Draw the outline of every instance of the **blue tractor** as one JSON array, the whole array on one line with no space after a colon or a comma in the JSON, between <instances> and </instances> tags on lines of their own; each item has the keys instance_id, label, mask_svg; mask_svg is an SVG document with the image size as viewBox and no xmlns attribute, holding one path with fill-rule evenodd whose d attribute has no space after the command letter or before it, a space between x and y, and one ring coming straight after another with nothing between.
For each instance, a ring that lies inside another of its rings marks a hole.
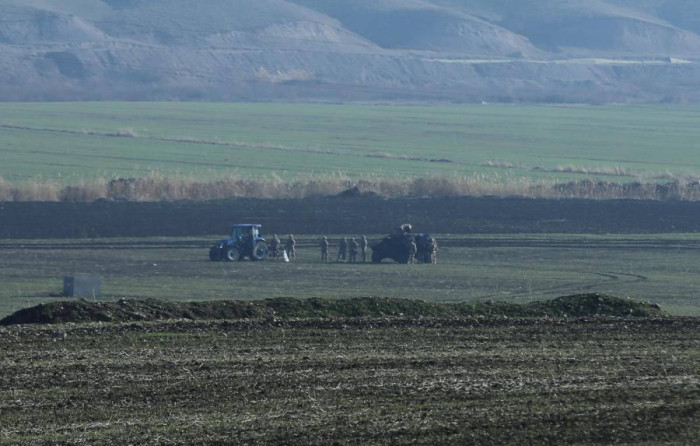
<instances>
[{"instance_id":1,"label":"blue tractor","mask_svg":"<svg viewBox=\"0 0 700 446\"><path fill-rule=\"evenodd\" d=\"M248 258L254 261L260 261L265 260L268 254L268 248L263 237L260 236L261 224L237 224L232 227L231 238L220 240L215 245L210 248L209 255L210 260L215 261L239 261Z\"/></svg>"}]
</instances>

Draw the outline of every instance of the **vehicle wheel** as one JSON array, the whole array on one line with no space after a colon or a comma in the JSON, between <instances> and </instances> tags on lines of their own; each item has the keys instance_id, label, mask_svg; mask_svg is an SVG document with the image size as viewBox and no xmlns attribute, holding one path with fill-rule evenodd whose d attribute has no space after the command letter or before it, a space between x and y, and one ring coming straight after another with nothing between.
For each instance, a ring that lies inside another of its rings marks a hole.
<instances>
[{"instance_id":1,"label":"vehicle wheel","mask_svg":"<svg viewBox=\"0 0 700 446\"><path fill-rule=\"evenodd\" d=\"M406 253L400 252L395 252L389 257L397 263L406 264L408 264L409 258L409 256L407 252Z\"/></svg>"},{"instance_id":2,"label":"vehicle wheel","mask_svg":"<svg viewBox=\"0 0 700 446\"><path fill-rule=\"evenodd\" d=\"M240 252L238 248L234 246L227 248L225 252L225 260L231 262L240 260Z\"/></svg>"},{"instance_id":3,"label":"vehicle wheel","mask_svg":"<svg viewBox=\"0 0 700 446\"><path fill-rule=\"evenodd\" d=\"M382 258L378 252L373 252L371 258L372 263L381 263L382 259Z\"/></svg>"},{"instance_id":4,"label":"vehicle wheel","mask_svg":"<svg viewBox=\"0 0 700 446\"><path fill-rule=\"evenodd\" d=\"M217 261L221 260L221 254L219 249L217 248L211 248L209 252L209 259L212 261Z\"/></svg>"},{"instance_id":5,"label":"vehicle wheel","mask_svg":"<svg viewBox=\"0 0 700 446\"><path fill-rule=\"evenodd\" d=\"M265 260L268 254L268 249L264 242L259 242L254 245L252 252L252 257L251 255L252 260L259 261Z\"/></svg>"}]
</instances>

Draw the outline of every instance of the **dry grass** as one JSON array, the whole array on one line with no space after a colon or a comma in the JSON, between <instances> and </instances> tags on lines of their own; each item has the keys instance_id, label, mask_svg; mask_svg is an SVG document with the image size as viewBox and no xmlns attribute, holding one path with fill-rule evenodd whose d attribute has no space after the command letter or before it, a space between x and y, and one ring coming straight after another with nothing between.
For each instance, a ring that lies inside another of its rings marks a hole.
<instances>
[{"instance_id":1,"label":"dry grass","mask_svg":"<svg viewBox=\"0 0 700 446\"><path fill-rule=\"evenodd\" d=\"M505 161L490 160L481 164L482 167L486 167L511 170L515 169L539 172L581 174L595 176L635 177L641 177L641 174L619 166L609 166L589 167L573 165L561 165L551 168L537 166L533 167L520 163L513 163Z\"/></svg>"},{"instance_id":2,"label":"dry grass","mask_svg":"<svg viewBox=\"0 0 700 446\"><path fill-rule=\"evenodd\" d=\"M60 201L63 187L57 183L52 181L48 181L44 182L36 181L27 184L20 187L13 187L12 184L4 180L0 181L0 196L6 201Z\"/></svg>"},{"instance_id":3,"label":"dry grass","mask_svg":"<svg viewBox=\"0 0 700 446\"><path fill-rule=\"evenodd\" d=\"M627 169L618 166L602 167L586 167L571 165L560 165L553 168L546 168L536 167L531 170L558 173L570 173L600 176L614 176L618 177L625 176L638 176L638 174L633 173Z\"/></svg>"},{"instance_id":4,"label":"dry grass","mask_svg":"<svg viewBox=\"0 0 700 446\"><path fill-rule=\"evenodd\" d=\"M397 179L376 177L350 178L339 172L327 177L309 177L288 181L274 174L266 179L254 179L231 176L210 181L202 181L190 178L172 178L154 172L142 178L127 178L103 179L66 186L54 181L38 181L16 186L0 177L0 202L45 201L84 202L102 199L108 200L142 202L182 200L205 200L235 198L299 198L336 195L352 189L357 193L372 193L388 197L485 196L554 199L630 199L700 201L700 182L692 179L675 179L662 184L651 182L638 182L620 183L587 179L562 183L552 179L535 180L523 177L499 177L480 175L465 177L429 177L410 179Z\"/></svg>"},{"instance_id":5,"label":"dry grass","mask_svg":"<svg viewBox=\"0 0 700 446\"><path fill-rule=\"evenodd\" d=\"M0 201L12 201L12 195L11 191L12 187L10 183L6 181L2 175L0 175Z\"/></svg>"}]
</instances>

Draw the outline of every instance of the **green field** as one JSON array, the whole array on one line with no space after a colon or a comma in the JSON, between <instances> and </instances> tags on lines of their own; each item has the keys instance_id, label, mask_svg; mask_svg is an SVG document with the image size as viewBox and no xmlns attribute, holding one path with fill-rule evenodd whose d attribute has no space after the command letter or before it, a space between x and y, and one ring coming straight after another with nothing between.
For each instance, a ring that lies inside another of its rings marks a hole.
<instances>
[{"instance_id":1,"label":"green field","mask_svg":"<svg viewBox=\"0 0 700 446\"><path fill-rule=\"evenodd\" d=\"M57 181L64 184L116 177L142 177L155 170L164 176L208 179L226 176L269 178L276 174L284 178L307 178L311 176L385 177L466 176L481 174L490 176L553 177L599 176L618 168L631 175L622 177L630 182L638 175L649 177L666 172L689 175L700 174L700 162L695 155L700 135L700 108L688 106L615 106L595 107L571 106L392 106L368 105L142 103L0 103L0 176L14 184L41 181ZM581 173L557 172L563 166L572 166ZM489 160L499 167L485 167Z\"/></svg>"},{"instance_id":2,"label":"green field","mask_svg":"<svg viewBox=\"0 0 700 446\"><path fill-rule=\"evenodd\" d=\"M548 235L437 235L440 249L438 265L366 264L321 264L316 236L298 236L298 260L291 263L265 261L261 263L244 262L236 263L211 262L206 258L211 239L187 238L4 241L0 243L0 275L3 285L0 289L0 318L24 307L61 299L62 277L78 274L96 274L103 276L103 294L99 300L114 301L122 297L135 298L151 297L174 300L261 299L273 297L347 297L370 296L416 298L438 302L488 300L522 303L580 293L598 292L661 304L663 309L675 315L700 315L700 268L697 261L700 244L700 234L610 235ZM335 253L337 236L332 236L331 258Z\"/></svg>"}]
</instances>

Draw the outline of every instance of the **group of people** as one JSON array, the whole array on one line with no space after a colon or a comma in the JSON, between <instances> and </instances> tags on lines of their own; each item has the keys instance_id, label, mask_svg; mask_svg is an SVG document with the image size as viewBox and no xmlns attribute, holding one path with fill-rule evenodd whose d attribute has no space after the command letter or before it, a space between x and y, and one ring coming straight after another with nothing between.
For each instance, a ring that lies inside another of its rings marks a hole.
<instances>
[{"instance_id":1,"label":"group of people","mask_svg":"<svg viewBox=\"0 0 700 446\"><path fill-rule=\"evenodd\" d=\"M437 242L433 237L420 235L417 236L413 234L411 224L406 223L399 226L393 234L398 237L407 248L408 252L408 259L407 263L411 264L414 263L437 263L437 255L438 249ZM418 255L419 250L417 243L419 236L422 249L420 255Z\"/></svg>"},{"instance_id":2,"label":"group of people","mask_svg":"<svg viewBox=\"0 0 700 446\"><path fill-rule=\"evenodd\" d=\"M359 239L359 241L352 237L349 239L346 237L342 237L339 242L339 245L337 261L342 262L357 263L359 253L361 256L361 262L364 263L367 261L368 240L364 234ZM323 236L320 243L321 251L321 262L328 262L328 255L329 243L326 236Z\"/></svg>"},{"instance_id":3,"label":"group of people","mask_svg":"<svg viewBox=\"0 0 700 446\"><path fill-rule=\"evenodd\" d=\"M337 262L360 263L367 263L368 240L364 234L358 239L354 238L342 237L339 241ZM417 251L418 251L415 238L411 232L411 228L409 224L405 229L402 224L399 231L408 245L409 255L408 263L414 263L418 262L427 263L437 263L437 243L433 237L427 237L427 248L425 258L416 258ZM281 257L282 242L278 236L274 234L269 244L270 258L275 260ZM293 235L290 233L284 243L284 250L289 261L296 259L296 241ZM328 259L330 243L325 235L320 239L321 258L321 262L328 263Z\"/></svg>"},{"instance_id":4,"label":"group of people","mask_svg":"<svg viewBox=\"0 0 700 446\"><path fill-rule=\"evenodd\" d=\"M293 235L289 234L288 238L285 240L284 247L288 260L296 260L296 241ZM274 234L272 239L269 244L270 256L273 260L278 259L281 255L280 248L282 243L277 234Z\"/></svg>"}]
</instances>

